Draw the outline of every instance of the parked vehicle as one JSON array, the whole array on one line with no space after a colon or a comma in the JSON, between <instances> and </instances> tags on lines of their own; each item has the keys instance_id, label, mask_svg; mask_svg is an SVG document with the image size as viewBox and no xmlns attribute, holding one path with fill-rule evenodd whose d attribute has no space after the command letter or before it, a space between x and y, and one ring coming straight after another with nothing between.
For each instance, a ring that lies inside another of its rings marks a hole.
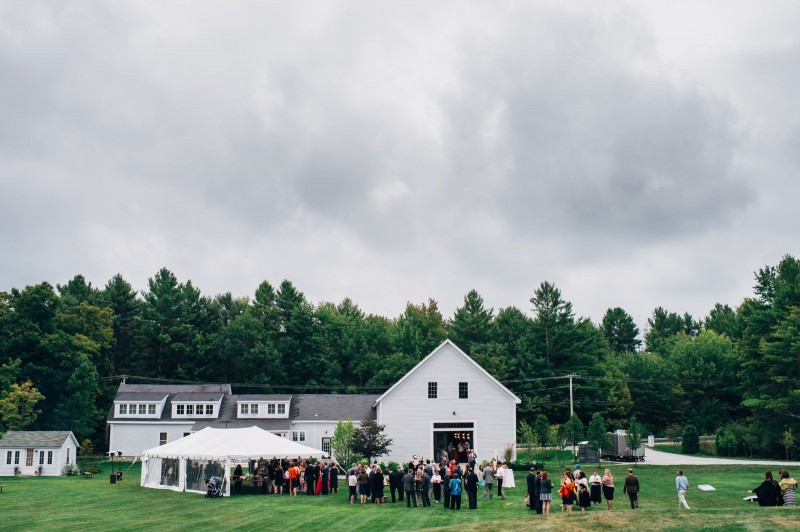
<instances>
[{"instance_id":1,"label":"parked vehicle","mask_svg":"<svg viewBox=\"0 0 800 532\"><path fill-rule=\"evenodd\" d=\"M628 449L626 439L627 432L622 430L607 433L610 441L610 447L599 450L589 448L587 441L578 443L578 456L580 461L586 463L599 462L598 455L599 453L602 460L610 461L631 462L643 462L645 459L645 450L643 445L634 450Z\"/></svg>"}]
</instances>

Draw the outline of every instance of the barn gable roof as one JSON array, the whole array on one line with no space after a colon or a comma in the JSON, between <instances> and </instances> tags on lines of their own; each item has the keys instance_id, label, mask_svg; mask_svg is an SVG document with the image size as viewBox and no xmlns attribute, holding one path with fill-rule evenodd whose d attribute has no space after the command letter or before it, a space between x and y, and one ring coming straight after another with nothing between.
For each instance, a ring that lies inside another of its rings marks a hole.
<instances>
[{"instance_id":1,"label":"barn gable roof","mask_svg":"<svg viewBox=\"0 0 800 532\"><path fill-rule=\"evenodd\" d=\"M72 431L8 431L0 441L0 448L27 448L31 447L40 448L60 448L68 438L72 438L77 447L78 443Z\"/></svg>"},{"instance_id":2,"label":"barn gable roof","mask_svg":"<svg viewBox=\"0 0 800 532\"><path fill-rule=\"evenodd\" d=\"M521 400L512 392L502 384L450 340L447 339L435 349L415 366L390 388L376 399L374 405L375 406L399 387L412 375L418 371L447 347L450 347L467 362L472 365L494 385L514 399L515 404L520 404Z\"/></svg>"}]
</instances>

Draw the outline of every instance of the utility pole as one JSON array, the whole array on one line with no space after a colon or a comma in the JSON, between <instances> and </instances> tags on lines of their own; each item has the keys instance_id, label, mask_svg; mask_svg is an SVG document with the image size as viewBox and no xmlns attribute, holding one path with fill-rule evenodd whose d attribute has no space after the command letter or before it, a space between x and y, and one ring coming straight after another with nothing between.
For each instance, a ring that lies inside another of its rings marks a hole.
<instances>
[{"instance_id":1,"label":"utility pole","mask_svg":"<svg viewBox=\"0 0 800 532\"><path fill-rule=\"evenodd\" d=\"M572 374L568 375L569 380L570 400L570 417L574 416L573 397L573 378L577 376L575 375Z\"/></svg>"},{"instance_id":2,"label":"utility pole","mask_svg":"<svg viewBox=\"0 0 800 532\"><path fill-rule=\"evenodd\" d=\"M571 374L567 376L569 379L570 406L570 422L574 415L573 396L573 378L577 378L579 375ZM572 444L573 457L574 459L576 452L575 441L574 436L571 436L573 446Z\"/></svg>"}]
</instances>

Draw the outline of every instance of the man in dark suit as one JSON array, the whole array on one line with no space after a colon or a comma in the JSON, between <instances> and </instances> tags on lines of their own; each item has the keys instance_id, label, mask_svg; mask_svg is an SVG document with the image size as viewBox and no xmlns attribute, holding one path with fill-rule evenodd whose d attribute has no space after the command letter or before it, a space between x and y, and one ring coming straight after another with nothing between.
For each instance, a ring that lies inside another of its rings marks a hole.
<instances>
[{"instance_id":1,"label":"man in dark suit","mask_svg":"<svg viewBox=\"0 0 800 532\"><path fill-rule=\"evenodd\" d=\"M316 486L316 477L317 466L315 465L307 464L304 475L305 480L306 484L306 495L314 495L315 490Z\"/></svg>"},{"instance_id":2,"label":"man in dark suit","mask_svg":"<svg viewBox=\"0 0 800 532\"><path fill-rule=\"evenodd\" d=\"M407 508L410 508L413 501L413 507L417 507L417 503L415 495L415 479L411 468L406 473L403 478L403 489L405 493Z\"/></svg>"},{"instance_id":3,"label":"man in dark suit","mask_svg":"<svg viewBox=\"0 0 800 532\"><path fill-rule=\"evenodd\" d=\"M432 478L434 473L435 464L431 463L431 460L427 460L424 469L425 474ZM430 488L428 494L429 500L433 495L433 486L430 482Z\"/></svg>"},{"instance_id":4,"label":"man in dark suit","mask_svg":"<svg viewBox=\"0 0 800 532\"><path fill-rule=\"evenodd\" d=\"M399 491L402 498L403 489L402 486L402 477L403 475L400 471L400 467L398 466L397 470L391 471L388 476L389 486L390 491L391 495L391 502L394 503L396 502L396 492Z\"/></svg>"},{"instance_id":5,"label":"man in dark suit","mask_svg":"<svg viewBox=\"0 0 800 532\"><path fill-rule=\"evenodd\" d=\"M429 507L431 504L429 494L430 489L431 491L431 476L424 469L422 479L420 485L420 492L422 504L423 507Z\"/></svg>"},{"instance_id":6,"label":"man in dark suit","mask_svg":"<svg viewBox=\"0 0 800 532\"><path fill-rule=\"evenodd\" d=\"M465 479L465 487L468 497L468 509L477 509L477 498L479 478L471 467L467 466Z\"/></svg>"},{"instance_id":7,"label":"man in dark suit","mask_svg":"<svg viewBox=\"0 0 800 532\"><path fill-rule=\"evenodd\" d=\"M527 493L529 498L529 508L531 511L535 511L536 486L536 482L537 476L535 467L531 467L529 472L526 478L527 489Z\"/></svg>"},{"instance_id":8,"label":"man in dark suit","mask_svg":"<svg viewBox=\"0 0 800 532\"><path fill-rule=\"evenodd\" d=\"M535 510L537 514L543 514L543 507L542 502L540 498L542 491L542 484L541 471L536 470L536 477L534 483L534 500L531 501L533 507L535 502Z\"/></svg>"},{"instance_id":9,"label":"man in dark suit","mask_svg":"<svg viewBox=\"0 0 800 532\"><path fill-rule=\"evenodd\" d=\"M625 479L623 486L623 492L628 494L632 510L633 509L638 509L638 503L639 483L637 477L633 473L633 469L628 469L628 474Z\"/></svg>"}]
</instances>

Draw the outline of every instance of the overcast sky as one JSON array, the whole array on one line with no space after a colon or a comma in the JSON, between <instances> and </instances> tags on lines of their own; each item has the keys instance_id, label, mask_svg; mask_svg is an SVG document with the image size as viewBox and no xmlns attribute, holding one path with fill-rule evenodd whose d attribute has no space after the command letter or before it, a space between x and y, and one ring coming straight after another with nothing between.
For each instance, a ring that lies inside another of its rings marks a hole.
<instances>
[{"instance_id":1,"label":"overcast sky","mask_svg":"<svg viewBox=\"0 0 800 532\"><path fill-rule=\"evenodd\" d=\"M800 195L800 3L792 1L416 2L54 1L2 0L0 8L0 292L44 281L62 284L79 273L100 288L118 272L140 291L162 266L206 293L251 296L260 282L289 279L314 303L352 298L365 312L397 317L409 302L436 300L448 318L474 287L495 310L513 305L530 314L530 297L543 280L554 282L578 314L599 322L607 308L620 306L633 315L642 330L656 305L703 318L717 301L735 306L752 293L754 270L800 252L798 199Z\"/></svg>"}]
</instances>

